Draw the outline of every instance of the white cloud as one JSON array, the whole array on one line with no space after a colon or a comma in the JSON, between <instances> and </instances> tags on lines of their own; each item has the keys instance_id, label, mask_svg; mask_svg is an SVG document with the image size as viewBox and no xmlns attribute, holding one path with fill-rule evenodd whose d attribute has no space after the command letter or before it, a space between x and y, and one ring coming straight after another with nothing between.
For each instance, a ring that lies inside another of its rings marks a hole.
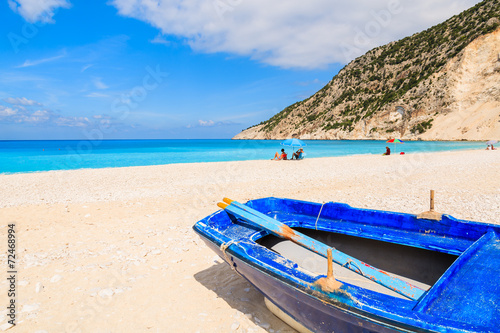
<instances>
[{"instance_id":1,"label":"white cloud","mask_svg":"<svg viewBox=\"0 0 500 333\"><path fill-rule=\"evenodd\" d=\"M197 125L188 124L186 127L187 128L206 127L214 127L232 125L238 125L238 123L234 123L236 122L226 120L222 121L218 121L216 122L212 120L208 120L206 121L199 119Z\"/></svg>"},{"instance_id":2,"label":"white cloud","mask_svg":"<svg viewBox=\"0 0 500 333\"><path fill-rule=\"evenodd\" d=\"M14 105L11 107L7 107L0 105L0 123L13 123L28 124L32 126L37 125L50 126L81 127L90 126L92 123L87 117L68 117L47 109L34 108L33 106L41 104L35 104ZM102 119L97 121L102 121Z\"/></svg>"},{"instance_id":3,"label":"white cloud","mask_svg":"<svg viewBox=\"0 0 500 333\"><path fill-rule=\"evenodd\" d=\"M479 2L478 0L423 0L419 1L403 0L365 0L351 1L329 0L250 0L110 0L121 15L135 18L146 22L160 29L162 35L173 35L186 40L193 49L203 52L226 52L251 58L269 64L282 67L307 68L321 68L333 63L346 63L370 49L415 33L445 20Z\"/></svg>"},{"instance_id":4,"label":"white cloud","mask_svg":"<svg viewBox=\"0 0 500 333\"><path fill-rule=\"evenodd\" d=\"M58 115L49 110L41 109L34 109L30 107L25 107L21 105L15 105L12 107L5 107L0 105L0 122L7 123L25 123L36 124L45 123L49 121L54 118L58 118Z\"/></svg>"},{"instance_id":5,"label":"white cloud","mask_svg":"<svg viewBox=\"0 0 500 333\"><path fill-rule=\"evenodd\" d=\"M9 5L11 9L15 12L19 13L25 20L32 23L37 22L50 23L54 23L53 17L56 11L60 8L68 8L71 6L69 2L65 0L8 0Z\"/></svg>"},{"instance_id":6,"label":"white cloud","mask_svg":"<svg viewBox=\"0 0 500 333\"><path fill-rule=\"evenodd\" d=\"M200 126L207 127L216 125L214 124L216 123L212 120L205 121L200 119L199 122L198 120Z\"/></svg>"},{"instance_id":7,"label":"white cloud","mask_svg":"<svg viewBox=\"0 0 500 333\"><path fill-rule=\"evenodd\" d=\"M150 42L154 44L158 44L171 45L171 42L166 39L165 37L161 36L161 34L158 34L155 38L150 41Z\"/></svg>"},{"instance_id":8,"label":"white cloud","mask_svg":"<svg viewBox=\"0 0 500 333\"><path fill-rule=\"evenodd\" d=\"M103 90L109 88L106 84L102 82L102 78L98 77L94 78L93 82L96 88Z\"/></svg>"},{"instance_id":9,"label":"white cloud","mask_svg":"<svg viewBox=\"0 0 500 333\"><path fill-rule=\"evenodd\" d=\"M5 107L0 105L0 118L3 117L9 117L15 115L17 112L18 111L8 107Z\"/></svg>"},{"instance_id":10,"label":"white cloud","mask_svg":"<svg viewBox=\"0 0 500 333\"><path fill-rule=\"evenodd\" d=\"M93 64L89 64L85 66L81 69L81 71L82 73L88 69L89 68L93 66Z\"/></svg>"},{"instance_id":11,"label":"white cloud","mask_svg":"<svg viewBox=\"0 0 500 333\"><path fill-rule=\"evenodd\" d=\"M55 61L62 58L66 56L66 52L62 54L57 56L46 58L35 60L33 61L29 60L25 60L25 62L21 65L20 65L15 68L22 68L34 66L44 63Z\"/></svg>"},{"instance_id":12,"label":"white cloud","mask_svg":"<svg viewBox=\"0 0 500 333\"><path fill-rule=\"evenodd\" d=\"M48 121L53 115L52 113L47 110L36 110L36 111L24 116L22 119L24 122L28 122L39 123Z\"/></svg>"},{"instance_id":13,"label":"white cloud","mask_svg":"<svg viewBox=\"0 0 500 333\"><path fill-rule=\"evenodd\" d=\"M19 98L15 98L9 97L10 98L5 98L4 101L10 104L15 105L33 106L34 105L42 105L42 104L33 100L30 100L24 97Z\"/></svg>"},{"instance_id":14,"label":"white cloud","mask_svg":"<svg viewBox=\"0 0 500 333\"><path fill-rule=\"evenodd\" d=\"M59 117L54 120L55 124L59 126L70 127L85 127L91 124L87 117Z\"/></svg>"},{"instance_id":15,"label":"white cloud","mask_svg":"<svg viewBox=\"0 0 500 333\"><path fill-rule=\"evenodd\" d=\"M93 92L88 94L87 93L86 97L95 98L106 98L110 97L109 95L100 93L98 92Z\"/></svg>"},{"instance_id":16,"label":"white cloud","mask_svg":"<svg viewBox=\"0 0 500 333\"><path fill-rule=\"evenodd\" d=\"M93 115L88 117L82 116L76 116L64 115L59 112L44 107L38 102L24 98L14 98L11 97L1 100L11 105L8 106L0 104L0 124L18 124L31 127L35 126L51 128L54 127L69 127L92 128L106 129L112 131L130 128L130 126L124 125L122 121L115 117L104 114Z\"/></svg>"}]
</instances>

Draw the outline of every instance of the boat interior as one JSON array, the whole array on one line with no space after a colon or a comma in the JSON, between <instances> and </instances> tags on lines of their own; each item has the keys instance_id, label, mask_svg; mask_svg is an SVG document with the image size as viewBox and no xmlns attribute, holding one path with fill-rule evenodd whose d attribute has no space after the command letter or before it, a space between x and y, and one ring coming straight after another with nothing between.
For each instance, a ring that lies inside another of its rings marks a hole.
<instances>
[{"instance_id":1,"label":"boat interior","mask_svg":"<svg viewBox=\"0 0 500 333\"><path fill-rule=\"evenodd\" d=\"M414 285L426 290L433 286L458 257L455 255L377 240L337 233L300 228L292 228L365 263L394 275ZM296 263L302 268L312 273L327 275L327 259L314 252L292 242L272 235L268 235L256 241L261 245ZM338 281L354 285L388 295L405 299L407 298L354 272L349 269L334 263L333 268L333 274Z\"/></svg>"}]
</instances>

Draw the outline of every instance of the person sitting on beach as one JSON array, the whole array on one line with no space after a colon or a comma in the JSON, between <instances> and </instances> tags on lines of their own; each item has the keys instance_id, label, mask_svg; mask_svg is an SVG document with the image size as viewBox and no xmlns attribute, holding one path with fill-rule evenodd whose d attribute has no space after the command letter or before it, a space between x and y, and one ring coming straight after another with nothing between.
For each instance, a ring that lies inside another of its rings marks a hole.
<instances>
[{"instance_id":1,"label":"person sitting on beach","mask_svg":"<svg viewBox=\"0 0 500 333\"><path fill-rule=\"evenodd\" d=\"M386 152L382 155L386 156L384 155L390 155L391 152L389 147L386 147Z\"/></svg>"},{"instance_id":2,"label":"person sitting on beach","mask_svg":"<svg viewBox=\"0 0 500 333\"><path fill-rule=\"evenodd\" d=\"M293 155L291 159L293 160L295 156L296 161L298 159L301 159L303 154L303 150L301 147L298 151L297 149L297 152L293 153Z\"/></svg>"},{"instance_id":3,"label":"person sitting on beach","mask_svg":"<svg viewBox=\"0 0 500 333\"><path fill-rule=\"evenodd\" d=\"M286 154L284 149L281 149L281 153L280 155L277 151L275 154L274 158L271 160L287 160L287 154Z\"/></svg>"}]
</instances>

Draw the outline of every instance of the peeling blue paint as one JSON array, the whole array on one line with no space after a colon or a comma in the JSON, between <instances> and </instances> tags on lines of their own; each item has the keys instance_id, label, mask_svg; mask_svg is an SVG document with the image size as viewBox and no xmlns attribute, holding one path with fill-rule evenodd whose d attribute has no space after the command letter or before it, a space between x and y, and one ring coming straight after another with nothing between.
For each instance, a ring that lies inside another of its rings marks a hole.
<instances>
[{"instance_id":1,"label":"peeling blue paint","mask_svg":"<svg viewBox=\"0 0 500 333\"><path fill-rule=\"evenodd\" d=\"M330 293L314 284L320 278L325 277L300 268L296 263L261 245L257 242L269 233L240 219L232 218L223 211L218 211L195 224L194 229L210 247L225 260L229 260L234 269L286 313L309 329L315 332L404 332L497 332L500 321L500 284L497 279L500 274L500 226L456 219L445 214L440 222L421 219L416 219L416 215L354 208L341 203L328 203L323 206L316 229L330 232L414 247L459 256L424 296L417 301L390 296L341 281L343 286ZM293 228L315 229L321 204L278 198L267 198L249 201L248 206ZM222 253L220 246L224 244L228 245Z\"/></svg>"}]
</instances>

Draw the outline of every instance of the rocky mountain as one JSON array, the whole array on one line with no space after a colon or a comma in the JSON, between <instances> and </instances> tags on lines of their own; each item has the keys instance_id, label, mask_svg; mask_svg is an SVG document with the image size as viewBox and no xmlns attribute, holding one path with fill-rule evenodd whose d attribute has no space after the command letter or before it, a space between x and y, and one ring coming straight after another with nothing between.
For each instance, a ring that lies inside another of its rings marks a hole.
<instances>
[{"instance_id":1,"label":"rocky mountain","mask_svg":"<svg viewBox=\"0 0 500 333\"><path fill-rule=\"evenodd\" d=\"M486 0L438 25L408 37L371 50L348 64L325 86L312 96L287 107L271 118L238 134L234 139L282 139L294 136L303 139L384 139L395 137L410 140L485 140L500 137L500 0Z\"/></svg>"}]
</instances>

